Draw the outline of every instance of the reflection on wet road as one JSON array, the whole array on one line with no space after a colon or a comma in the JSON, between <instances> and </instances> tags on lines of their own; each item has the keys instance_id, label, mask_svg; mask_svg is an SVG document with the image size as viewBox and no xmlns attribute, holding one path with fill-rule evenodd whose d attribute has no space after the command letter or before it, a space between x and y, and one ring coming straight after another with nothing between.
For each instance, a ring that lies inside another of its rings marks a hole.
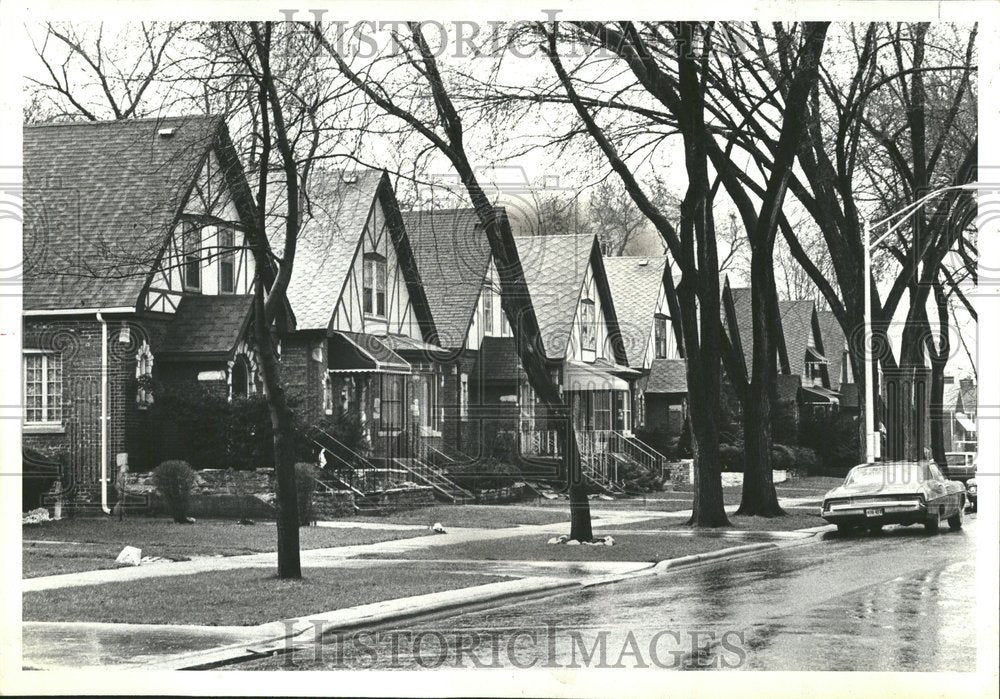
<instances>
[{"instance_id":1,"label":"reflection on wet road","mask_svg":"<svg viewBox=\"0 0 1000 699\"><path fill-rule=\"evenodd\" d=\"M891 528L878 535L842 538L832 532L814 543L783 548L765 554L609 585L595 586L554 597L436 619L427 619L390 629L326 642L314 658L313 649L295 655L297 669L342 668L414 669L444 667L638 667L779 670L876 670L975 671L975 519L962 531L929 536L919 528Z\"/></svg>"}]
</instances>

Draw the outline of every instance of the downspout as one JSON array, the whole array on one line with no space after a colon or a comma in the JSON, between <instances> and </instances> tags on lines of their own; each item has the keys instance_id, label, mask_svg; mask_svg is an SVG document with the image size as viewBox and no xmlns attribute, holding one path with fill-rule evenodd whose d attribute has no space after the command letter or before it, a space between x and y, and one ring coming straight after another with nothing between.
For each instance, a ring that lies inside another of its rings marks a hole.
<instances>
[{"instance_id":1,"label":"downspout","mask_svg":"<svg viewBox=\"0 0 1000 699\"><path fill-rule=\"evenodd\" d=\"M107 474L108 440L108 430L107 426L108 414L108 393L107 389L108 375L108 339L107 322L99 309L96 313L96 318L101 324L102 329L101 350L101 505L103 512L107 515L111 515L111 510L108 505Z\"/></svg>"}]
</instances>

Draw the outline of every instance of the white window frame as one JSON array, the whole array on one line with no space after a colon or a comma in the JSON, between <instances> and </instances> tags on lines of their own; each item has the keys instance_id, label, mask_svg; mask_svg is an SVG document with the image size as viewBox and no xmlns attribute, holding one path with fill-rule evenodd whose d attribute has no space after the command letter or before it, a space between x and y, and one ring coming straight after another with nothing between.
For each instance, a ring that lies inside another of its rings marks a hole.
<instances>
[{"instance_id":1,"label":"white window frame","mask_svg":"<svg viewBox=\"0 0 1000 699\"><path fill-rule=\"evenodd\" d=\"M597 323L596 304L591 298L586 298L581 301L580 317L581 321L581 347L582 351L597 352Z\"/></svg>"},{"instance_id":2,"label":"white window frame","mask_svg":"<svg viewBox=\"0 0 1000 699\"><path fill-rule=\"evenodd\" d=\"M202 291L202 279L201 250L203 245L201 228L191 221L181 221L181 240L180 249L181 265L180 265L182 284L184 291ZM191 284L189 276L189 265L196 265L198 272L197 284ZM195 247L189 254L188 245L189 239L198 242ZM188 258L193 255L193 259Z\"/></svg>"},{"instance_id":3,"label":"white window frame","mask_svg":"<svg viewBox=\"0 0 1000 699\"><path fill-rule=\"evenodd\" d=\"M484 281L482 289L483 299L483 312L484 334L490 336L494 335L494 309L492 285L488 279Z\"/></svg>"},{"instance_id":4,"label":"white window frame","mask_svg":"<svg viewBox=\"0 0 1000 699\"><path fill-rule=\"evenodd\" d=\"M379 253L372 251L365 254L362 261L362 309L365 316L383 319L387 318L387 283L388 271L386 258ZM371 309L365 308L366 302L365 293L371 290ZM366 278L370 270L371 287L367 286ZM381 309L379 303L381 299Z\"/></svg>"},{"instance_id":5,"label":"white window frame","mask_svg":"<svg viewBox=\"0 0 1000 699\"><path fill-rule=\"evenodd\" d=\"M459 416L460 420L468 420L469 414L469 373L461 373L460 376L459 401Z\"/></svg>"},{"instance_id":6,"label":"white window frame","mask_svg":"<svg viewBox=\"0 0 1000 699\"><path fill-rule=\"evenodd\" d=\"M140 380L144 377L152 377L154 358L148 342L144 341L136 355L136 379ZM137 407L142 410L146 409L153 403L154 399L152 392L139 386L137 389L136 398Z\"/></svg>"},{"instance_id":7,"label":"white window frame","mask_svg":"<svg viewBox=\"0 0 1000 699\"><path fill-rule=\"evenodd\" d=\"M236 294L238 285L236 276L235 231L231 228L223 226L217 229L217 239L219 251L218 258L218 286L220 295ZM223 270L227 265L232 271L231 277L232 285L230 289L225 288L223 282ZM225 243L222 241L226 239Z\"/></svg>"},{"instance_id":8,"label":"white window frame","mask_svg":"<svg viewBox=\"0 0 1000 699\"><path fill-rule=\"evenodd\" d=\"M666 359L669 351L668 318L662 314L654 314L654 357L660 359ZM661 351L661 344L662 346L662 354Z\"/></svg>"},{"instance_id":9,"label":"white window frame","mask_svg":"<svg viewBox=\"0 0 1000 699\"><path fill-rule=\"evenodd\" d=\"M22 355L22 421L25 426L37 428L63 428L63 411L64 377L61 353L40 350L24 349ZM27 362L29 357L41 357L41 410L42 420L28 420L27 393ZM60 404L58 408L59 416L57 420L50 419L50 412L53 408L49 390L48 374L49 370L49 362L51 357L58 357L60 366L59 395Z\"/></svg>"}]
</instances>

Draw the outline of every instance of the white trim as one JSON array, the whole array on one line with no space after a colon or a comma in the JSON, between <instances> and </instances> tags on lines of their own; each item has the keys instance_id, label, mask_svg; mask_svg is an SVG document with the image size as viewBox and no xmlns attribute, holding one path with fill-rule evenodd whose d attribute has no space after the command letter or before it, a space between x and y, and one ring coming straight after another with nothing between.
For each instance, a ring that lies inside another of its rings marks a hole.
<instances>
[{"instance_id":1,"label":"white trim","mask_svg":"<svg viewBox=\"0 0 1000 699\"><path fill-rule=\"evenodd\" d=\"M92 315L98 313L106 314L111 313L133 313L137 311L134 305L129 307L93 308L76 308L56 309L26 310L22 311L22 316L28 317L39 316L64 315Z\"/></svg>"}]
</instances>

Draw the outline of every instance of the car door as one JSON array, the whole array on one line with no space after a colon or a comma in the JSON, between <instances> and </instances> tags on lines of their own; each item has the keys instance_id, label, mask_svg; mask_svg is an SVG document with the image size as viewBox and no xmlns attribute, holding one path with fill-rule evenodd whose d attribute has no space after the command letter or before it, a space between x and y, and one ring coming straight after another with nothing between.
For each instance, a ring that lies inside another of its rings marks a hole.
<instances>
[{"instance_id":1,"label":"car door","mask_svg":"<svg viewBox=\"0 0 1000 699\"><path fill-rule=\"evenodd\" d=\"M938 467L934 464L930 464L929 469L931 477L931 481L930 485L935 493L940 493L939 499L935 504L944 505L944 511L942 516L950 516L959 510L962 506L962 495L957 482L945 479Z\"/></svg>"}]
</instances>

